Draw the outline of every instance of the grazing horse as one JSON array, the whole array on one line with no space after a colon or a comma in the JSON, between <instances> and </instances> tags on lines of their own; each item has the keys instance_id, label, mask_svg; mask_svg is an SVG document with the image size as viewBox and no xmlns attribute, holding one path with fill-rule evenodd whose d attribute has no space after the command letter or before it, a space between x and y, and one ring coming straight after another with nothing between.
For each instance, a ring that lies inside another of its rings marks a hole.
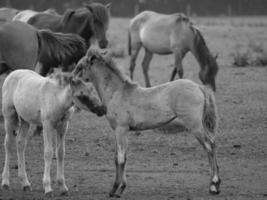
<instances>
[{"instance_id":1,"label":"grazing horse","mask_svg":"<svg viewBox=\"0 0 267 200\"><path fill-rule=\"evenodd\" d=\"M9 179L9 166L12 147L16 137L18 161L18 175L24 190L31 190L31 185L28 179L25 167L25 150L28 138L27 136L30 125L43 125L44 151L44 159L45 163L43 181L43 185L45 194L50 195L52 194L50 175L50 170L53 154L53 137L56 136L57 176L57 181L63 194L67 193L68 189L66 185L64 176L65 136L69 121L72 111L71 107L74 105L81 109L90 110L100 116L106 113L105 107L102 104L91 84L91 88L81 80L76 78L70 73L61 73L53 75L49 77L43 77L31 70L16 70L8 75L4 82L2 89L2 108L4 119L6 135L5 138L5 163L2 175L2 187L7 190L10 186Z\"/></svg>"},{"instance_id":2,"label":"grazing horse","mask_svg":"<svg viewBox=\"0 0 267 200\"><path fill-rule=\"evenodd\" d=\"M9 70L22 69L30 69L34 70L37 64L38 68L37 70L41 75L45 76L52 67L58 67L61 63L63 66L63 70L66 71L68 66L78 61L81 57L85 55L86 51L86 46L84 40L79 35L73 34L54 33L48 30L38 30L30 25L22 22L14 21L0 26L0 74L1 74Z\"/></svg>"},{"instance_id":3,"label":"grazing horse","mask_svg":"<svg viewBox=\"0 0 267 200\"><path fill-rule=\"evenodd\" d=\"M19 10L12 8L2 7L4 8L0 8L0 22L8 22L12 21L13 17L19 12Z\"/></svg>"},{"instance_id":4,"label":"grazing horse","mask_svg":"<svg viewBox=\"0 0 267 200\"><path fill-rule=\"evenodd\" d=\"M108 40L106 38L106 32L108 28L109 22L109 10L110 4L105 5L98 3L90 3L92 4L87 4L82 8L68 10L62 15L56 15L45 13L41 13L37 14L30 18L27 22L28 23L39 29L49 29L55 32L72 33L79 34L87 43L89 48L92 39L98 39L100 48L106 48L108 44Z\"/></svg>"},{"instance_id":5,"label":"grazing horse","mask_svg":"<svg viewBox=\"0 0 267 200\"><path fill-rule=\"evenodd\" d=\"M131 55L130 64L130 76L132 80L135 67L135 63L140 49L143 46L145 50L145 54L142 65L145 81L147 87L151 86L148 74L149 66L153 53L164 55L169 54L174 54L175 58L175 66L171 76L170 81L174 80L176 73L178 73L179 78L183 78L183 73L182 60L188 51L191 51L197 60L200 66L199 78L203 83L211 86L214 91L216 90L215 77L218 70L218 66L215 58L211 54L200 31L195 27L192 24L188 18L183 14L179 14L165 15L150 11L144 11L133 18L130 23L128 39L129 55Z\"/></svg>"},{"instance_id":6,"label":"grazing horse","mask_svg":"<svg viewBox=\"0 0 267 200\"><path fill-rule=\"evenodd\" d=\"M125 163L126 165L126 153L128 141L128 131L137 130L143 130L155 128L168 124L172 124L172 127L176 125L183 125L193 134L203 147L207 153L211 170L211 180L209 190L211 194L218 194L220 185L219 170L216 159L215 148L215 135L217 123L216 105L213 93L211 89L205 86L197 84L187 79L182 79L149 88L143 88L127 79L115 65L109 57L104 57L99 53L93 49L88 51L87 55L80 60L73 72L77 76L82 77L83 80L92 82L96 89L100 98L107 109L106 117L115 133L116 143L117 147L115 152L116 178L112 189L109 196L116 196L121 194L124 190L126 186Z\"/></svg>"},{"instance_id":7,"label":"grazing horse","mask_svg":"<svg viewBox=\"0 0 267 200\"><path fill-rule=\"evenodd\" d=\"M53 15L58 15L58 13L54 10L56 9L51 8L49 9L48 9L44 11L40 12L32 10L24 10L19 12L13 17L12 21L21 21L27 23L29 19L35 15L41 13L39 14L45 13Z\"/></svg>"}]
</instances>

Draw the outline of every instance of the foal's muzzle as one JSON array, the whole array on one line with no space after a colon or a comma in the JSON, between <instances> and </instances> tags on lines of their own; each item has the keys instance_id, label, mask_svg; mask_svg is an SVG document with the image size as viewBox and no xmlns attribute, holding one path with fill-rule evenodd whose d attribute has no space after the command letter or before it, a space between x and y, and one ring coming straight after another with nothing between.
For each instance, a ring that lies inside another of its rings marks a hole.
<instances>
[{"instance_id":1,"label":"foal's muzzle","mask_svg":"<svg viewBox=\"0 0 267 200\"><path fill-rule=\"evenodd\" d=\"M108 44L108 40L102 40L100 41L99 42L99 47L102 49L107 48Z\"/></svg>"},{"instance_id":2,"label":"foal's muzzle","mask_svg":"<svg viewBox=\"0 0 267 200\"><path fill-rule=\"evenodd\" d=\"M107 112L106 106L98 106L94 107L90 110L98 116L102 116L106 114Z\"/></svg>"}]
</instances>

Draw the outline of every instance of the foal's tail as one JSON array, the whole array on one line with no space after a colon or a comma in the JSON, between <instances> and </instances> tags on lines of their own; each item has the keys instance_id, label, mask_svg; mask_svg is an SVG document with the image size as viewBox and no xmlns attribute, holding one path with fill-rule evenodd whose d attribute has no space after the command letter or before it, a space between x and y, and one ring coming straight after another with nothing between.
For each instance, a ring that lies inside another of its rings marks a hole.
<instances>
[{"instance_id":1,"label":"foal's tail","mask_svg":"<svg viewBox=\"0 0 267 200\"><path fill-rule=\"evenodd\" d=\"M217 115L217 108L213 91L211 91L211 89L205 86L200 86L200 88L204 95L205 99L203 110L203 115L202 120L203 126L204 128L211 138L214 138L216 129L217 127L218 116Z\"/></svg>"},{"instance_id":2,"label":"foal's tail","mask_svg":"<svg viewBox=\"0 0 267 200\"><path fill-rule=\"evenodd\" d=\"M71 64L78 61L81 57L85 55L86 51L86 45L84 39L79 36L80 35L72 34L57 33L47 30L37 30L37 35L39 46L39 55L38 53L39 62L44 63L57 63L57 65L64 63Z\"/></svg>"},{"instance_id":3,"label":"foal's tail","mask_svg":"<svg viewBox=\"0 0 267 200\"><path fill-rule=\"evenodd\" d=\"M131 34L129 29L128 32L128 54L131 55Z\"/></svg>"}]
</instances>

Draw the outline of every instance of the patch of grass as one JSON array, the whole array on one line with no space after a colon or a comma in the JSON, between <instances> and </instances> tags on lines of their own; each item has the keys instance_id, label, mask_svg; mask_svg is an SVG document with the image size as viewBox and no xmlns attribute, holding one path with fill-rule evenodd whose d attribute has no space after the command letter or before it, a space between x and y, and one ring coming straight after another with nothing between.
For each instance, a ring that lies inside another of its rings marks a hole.
<instances>
[{"instance_id":1,"label":"patch of grass","mask_svg":"<svg viewBox=\"0 0 267 200\"><path fill-rule=\"evenodd\" d=\"M238 67L255 66L260 66L264 67L267 66L267 52L264 48L262 44L262 43L249 42L249 44L245 47L242 48L240 45L236 45L235 51L233 54L234 62L233 60L233 65Z\"/></svg>"}]
</instances>

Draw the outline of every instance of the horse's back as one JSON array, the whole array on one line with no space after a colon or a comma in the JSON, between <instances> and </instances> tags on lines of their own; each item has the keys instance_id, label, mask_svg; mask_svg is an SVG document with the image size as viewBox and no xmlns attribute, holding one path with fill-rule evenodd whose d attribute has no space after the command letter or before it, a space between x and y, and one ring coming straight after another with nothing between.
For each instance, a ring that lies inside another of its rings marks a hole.
<instances>
[{"instance_id":1,"label":"horse's back","mask_svg":"<svg viewBox=\"0 0 267 200\"><path fill-rule=\"evenodd\" d=\"M130 27L130 32L134 40L140 40L143 46L152 52L160 54L167 54L172 53L173 49L177 46L182 46L183 41L182 41L184 37L182 36L181 31L186 31L185 35L189 31L188 27L190 26L189 19L185 15L177 13L169 15L163 14L158 13L150 11L144 11L131 20ZM180 45L177 44L180 43Z\"/></svg>"},{"instance_id":2,"label":"horse's back","mask_svg":"<svg viewBox=\"0 0 267 200\"><path fill-rule=\"evenodd\" d=\"M26 68L33 69L36 62L37 61L38 49L39 48L37 39L36 30L31 26L22 22L16 21L12 21L14 22L7 23L1 26L0 27L0 46L1 62L6 63L9 67L13 69L20 68Z\"/></svg>"},{"instance_id":3,"label":"horse's back","mask_svg":"<svg viewBox=\"0 0 267 200\"><path fill-rule=\"evenodd\" d=\"M57 15L49 13L38 13L30 18L27 23L32 25L33 26L38 29L47 29L58 32L58 30L62 27L58 26L60 25L61 17L60 15Z\"/></svg>"},{"instance_id":4,"label":"horse's back","mask_svg":"<svg viewBox=\"0 0 267 200\"><path fill-rule=\"evenodd\" d=\"M19 21L27 23L29 19L38 13L37 11L29 10L24 10L22 11L21 11L14 16L12 20L13 21Z\"/></svg>"}]
</instances>

